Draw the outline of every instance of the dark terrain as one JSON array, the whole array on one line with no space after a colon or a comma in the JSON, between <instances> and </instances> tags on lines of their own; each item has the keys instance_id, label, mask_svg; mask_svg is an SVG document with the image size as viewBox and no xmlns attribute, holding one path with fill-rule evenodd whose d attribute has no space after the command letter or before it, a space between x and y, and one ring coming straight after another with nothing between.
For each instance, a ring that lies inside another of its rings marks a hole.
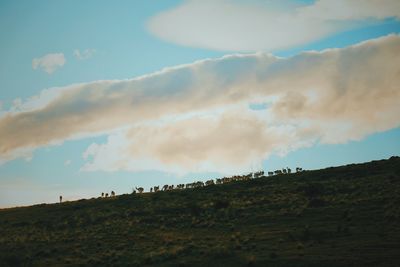
<instances>
[{"instance_id":1,"label":"dark terrain","mask_svg":"<svg viewBox=\"0 0 400 267\"><path fill-rule=\"evenodd\" d=\"M400 266L400 157L393 157L388 160L275 176L208 186L201 188L152 193L122 195L111 198L100 198L70 202L0 210L0 266L324 266Z\"/></svg>"}]
</instances>

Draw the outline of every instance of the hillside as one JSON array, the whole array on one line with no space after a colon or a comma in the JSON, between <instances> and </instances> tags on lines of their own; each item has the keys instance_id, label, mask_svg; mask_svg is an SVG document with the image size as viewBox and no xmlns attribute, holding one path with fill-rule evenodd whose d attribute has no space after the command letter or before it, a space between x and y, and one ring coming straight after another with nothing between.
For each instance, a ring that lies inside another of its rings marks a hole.
<instances>
[{"instance_id":1,"label":"hillside","mask_svg":"<svg viewBox=\"0 0 400 267\"><path fill-rule=\"evenodd\" d=\"M111 198L100 198L55 204L0 210L0 266L190 266L400 266L400 157L394 157L390 159L313 171L279 175L198 188L153 193L122 195Z\"/></svg>"}]
</instances>

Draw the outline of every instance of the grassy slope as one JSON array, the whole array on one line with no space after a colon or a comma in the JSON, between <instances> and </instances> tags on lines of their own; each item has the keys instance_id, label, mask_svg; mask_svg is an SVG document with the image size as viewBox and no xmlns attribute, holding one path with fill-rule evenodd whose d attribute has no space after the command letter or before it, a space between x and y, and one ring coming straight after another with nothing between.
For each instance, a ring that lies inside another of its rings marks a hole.
<instances>
[{"instance_id":1,"label":"grassy slope","mask_svg":"<svg viewBox=\"0 0 400 267\"><path fill-rule=\"evenodd\" d=\"M84 200L66 203L0 210L0 266L32 265L37 266L97 265L162 266L369 266L400 266L400 157L385 160L288 175L282 175L196 189L137 195L122 195L115 198Z\"/></svg>"}]
</instances>

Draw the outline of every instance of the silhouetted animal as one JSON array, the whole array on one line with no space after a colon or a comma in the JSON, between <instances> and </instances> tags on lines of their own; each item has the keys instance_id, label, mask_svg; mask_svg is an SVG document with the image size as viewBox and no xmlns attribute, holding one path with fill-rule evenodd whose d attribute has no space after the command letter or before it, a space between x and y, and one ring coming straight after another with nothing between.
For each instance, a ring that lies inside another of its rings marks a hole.
<instances>
[{"instance_id":1,"label":"silhouetted animal","mask_svg":"<svg viewBox=\"0 0 400 267\"><path fill-rule=\"evenodd\" d=\"M159 186L154 186L154 192L158 192L159 190Z\"/></svg>"},{"instance_id":2,"label":"silhouetted animal","mask_svg":"<svg viewBox=\"0 0 400 267\"><path fill-rule=\"evenodd\" d=\"M206 186L214 185L214 180L207 180L205 183Z\"/></svg>"},{"instance_id":3,"label":"silhouetted animal","mask_svg":"<svg viewBox=\"0 0 400 267\"><path fill-rule=\"evenodd\" d=\"M240 180L249 180L253 178L253 173L250 173L246 175L242 175L240 178Z\"/></svg>"},{"instance_id":4,"label":"silhouetted animal","mask_svg":"<svg viewBox=\"0 0 400 267\"><path fill-rule=\"evenodd\" d=\"M258 178L263 176L264 175L264 171L260 171L255 173L254 174L254 178Z\"/></svg>"},{"instance_id":5,"label":"silhouetted animal","mask_svg":"<svg viewBox=\"0 0 400 267\"><path fill-rule=\"evenodd\" d=\"M183 184L179 184L175 187L178 189L184 189L185 187L185 185Z\"/></svg>"},{"instance_id":6,"label":"silhouetted animal","mask_svg":"<svg viewBox=\"0 0 400 267\"><path fill-rule=\"evenodd\" d=\"M222 178L221 179L222 183L224 184L232 181L233 179L232 178L224 177Z\"/></svg>"},{"instance_id":7,"label":"silhouetted animal","mask_svg":"<svg viewBox=\"0 0 400 267\"><path fill-rule=\"evenodd\" d=\"M115 192L113 191L111 191L111 197L115 197Z\"/></svg>"},{"instance_id":8,"label":"silhouetted animal","mask_svg":"<svg viewBox=\"0 0 400 267\"><path fill-rule=\"evenodd\" d=\"M136 187L136 189L139 193L143 193L144 189L143 187L138 187L140 188Z\"/></svg>"},{"instance_id":9,"label":"silhouetted animal","mask_svg":"<svg viewBox=\"0 0 400 267\"><path fill-rule=\"evenodd\" d=\"M268 172L268 176L273 176L274 174L274 172Z\"/></svg>"},{"instance_id":10,"label":"silhouetted animal","mask_svg":"<svg viewBox=\"0 0 400 267\"><path fill-rule=\"evenodd\" d=\"M107 192L105 195L106 199L109 195Z\"/></svg>"},{"instance_id":11,"label":"silhouetted animal","mask_svg":"<svg viewBox=\"0 0 400 267\"><path fill-rule=\"evenodd\" d=\"M204 182L200 181L194 183L194 188L203 187L204 186Z\"/></svg>"}]
</instances>

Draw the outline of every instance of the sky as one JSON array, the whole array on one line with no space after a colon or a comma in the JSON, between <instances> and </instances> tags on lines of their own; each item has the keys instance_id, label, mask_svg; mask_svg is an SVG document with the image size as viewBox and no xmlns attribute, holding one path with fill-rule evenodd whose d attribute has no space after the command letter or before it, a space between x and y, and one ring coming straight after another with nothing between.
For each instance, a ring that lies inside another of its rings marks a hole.
<instances>
[{"instance_id":1,"label":"sky","mask_svg":"<svg viewBox=\"0 0 400 267\"><path fill-rule=\"evenodd\" d=\"M270 171L286 167L315 169L387 158L400 153L400 2L396 0L281 1L271 0L103 1L5 1L0 2L0 180L0 208L56 202L61 194L65 200L98 197L103 192L130 193L136 185L149 189L153 185L176 184L262 170Z\"/></svg>"}]
</instances>

